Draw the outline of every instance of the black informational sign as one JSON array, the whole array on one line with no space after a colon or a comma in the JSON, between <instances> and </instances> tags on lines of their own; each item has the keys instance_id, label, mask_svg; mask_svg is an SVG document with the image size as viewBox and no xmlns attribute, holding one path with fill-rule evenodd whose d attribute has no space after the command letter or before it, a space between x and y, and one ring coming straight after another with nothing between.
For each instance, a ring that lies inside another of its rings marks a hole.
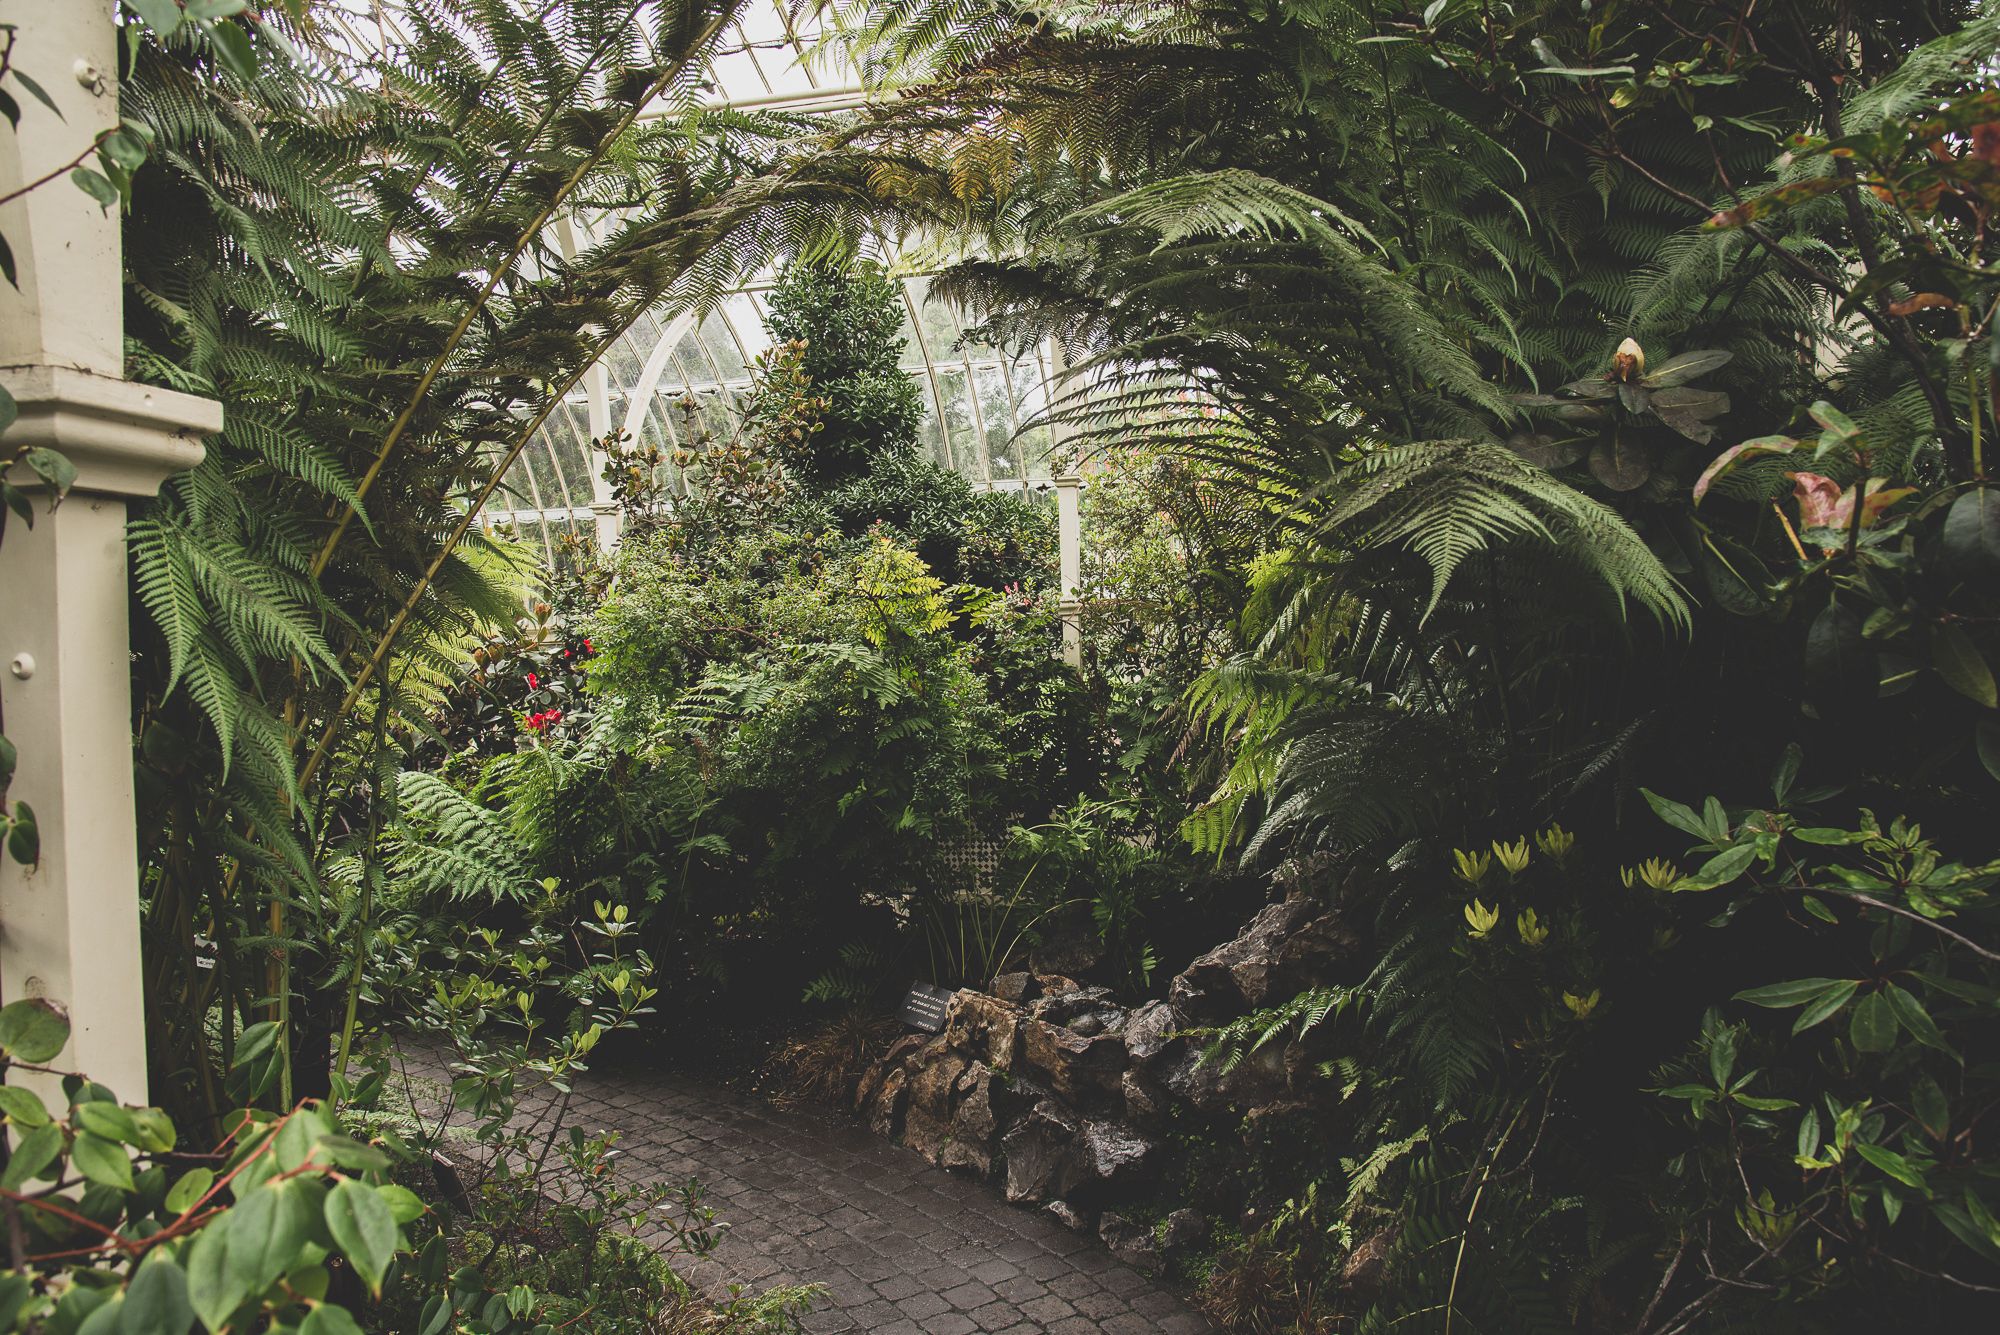
<instances>
[{"instance_id":1,"label":"black informational sign","mask_svg":"<svg viewBox=\"0 0 2000 1335\"><path fill-rule=\"evenodd\" d=\"M944 1028L948 1005L953 993L921 982L914 982L903 1002L901 1015L905 1025L932 1033L941 1032Z\"/></svg>"}]
</instances>

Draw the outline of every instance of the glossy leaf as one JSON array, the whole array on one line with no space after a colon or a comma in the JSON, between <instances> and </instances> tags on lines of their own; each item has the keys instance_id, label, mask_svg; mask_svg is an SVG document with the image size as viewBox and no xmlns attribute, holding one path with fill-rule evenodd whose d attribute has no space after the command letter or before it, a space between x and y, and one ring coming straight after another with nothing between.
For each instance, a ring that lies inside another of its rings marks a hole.
<instances>
[{"instance_id":1,"label":"glossy leaf","mask_svg":"<svg viewBox=\"0 0 2000 1335\"><path fill-rule=\"evenodd\" d=\"M1659 364L1643 377L1645 384L1657 389L1682 385L1730 362L1735 354L1725 349L1699 349L1678 354Z\"/></svg>"},{"instance_id":2,"label":"glossy leaf","mask_svg":"<svg viewBox=\"0 0 2000 1335\"><path fill-rule=\"evenodd\" d=\"M1874 1053L1887 1052L1894 1044L1898 1025L1896 1015L1890 1003L1881 991L1877 991L1864 998L1855 1006L1850 1020L1849 1039L1858 1051Z\"/></svg>"},{"instance_id":3,"label":"glossy leaf","mask_svg":"<svg viewBox=\"0 0 2000 1335\"><path fill-rule=\"evenodd\" d=\"M1896 1018L1912 1036L1925 1045L1947 1053L1952 1051L1930 1015L1916 996L1894 983L1889 983L1882 991Z\"/></svg>"},{"instance_id":4,"label":"glossy leaf","mask_svg":"<svg viewBox=\"0 0 2000 1335\"><path fill-rule=\"evenodd\" d=\"M307 1241L308 1224L303 1199L293 1183L281 1181L252 1190L225 1216L229 1233L228 1266L233 1277L250 1296L261 1293L296 1263L300 1247Z\"/></svg>"},{"instance_id":5,"label":"glossy leaf","mask_svg":"<svg viewBox=\"0 0 2000 1335\"><path fill-rule=\"evenodd\" d=\"M299 1328L299 1335L363 1335L363 1329L346 1309L338 1306L322 1303L313 1308Z\"/></svg>"},{"instance_id":6,"label":"glossy leaf","mask_svg":"<svg viewBox=\"0 0 2000 1335\"><path fill-rule=\"evenodd\" d=\"M1957 497L1948 509L1942 531L1942 545L1945 558L1962 577L2000 578L2000 489L1980 486Z\"/></svg>"},{"instance_id":7,"label":"glossy leaf","mask_svg":"<svg viewBox=\"0 0 2000 1335\"><path fill-rule=\"evenodd\" d=\"M172 33L181 23L183 15L177 0L127 0L128 4L155 33L163 37Z\"/></svg>"},{"instance_id":8,"label":"glossy leaf","mask_svg":"<svg viewBox=\"0 0 2000 1335\"><path fill-rule=\"evenodd\" d=\"M1843 1008L1858 989L1860 983L1855 980L1841 980L1817 995L1807 1004L1796 1020L1792 1030L1795 1035L1822 1023Z\"/></svg>"},{"instance_id":9,"label":"glossy leaf","mask_svg":"<svg viewBox=\"0 0 2000 1335\"><path fill-rule=\"evenodd\" d=\"M379 1293L381 1282L396 1248L398 1232L392 1209L375 1188L349 1178L334 1188L327 1198L324 1215L327 1226L342 1251L374 1292Z\"/></svg>"},{"instance_id":10,"label":"glossy leaf","mask_svg":"<svg viewBox=\"0 0 2000 1335\"><path fill-rule=\"evenodd\" d=\"M60 1125L50 1122L29 1131L15 1143L4 1172L0 1172L0 1187L18 1192L29 1182L41 1176L60 1156L64 1147L64 1136Z\"/></svg>"},{"instance_id":11,"label":"glossy leaf","mask_svg":"<svg viewBox=\"0 0 2000 1335\"><path fill-rule=\"evenodd\" d=\"M220 1331L235 1311L250 1295L248 1287L230 1264L229 1252L233 1230L228 1222L234 1217L232 1211L198 1233L188 1255L189 1296L197 1316L210 1332Z\"/></svg>"},{"instance_id":12,"label":"glossy leaf","mask_svg":"<svg viewBox=\"0 0 2000 1335\"><path fill-rule=\"evenodd\" d=\"M1933 627L1930 639L1933 662L1943 680L1959 693L1988 709L2000 707L2000 695L1992 670L1964 630L1954 623L1946 622Z\"/></svg>"},{"instance_id":13,"label":"glossy leaf","mask_svg":"<svg viewBox=\"0 0 2000 1335\"><path fill-rule=\"evenodd\" d=\"M77 1105L72 1115L76 1125L107 1139L136 1146L139 1140L138 1127L131 1114L116 1104L94 1101Z\"/></svg>"},{"instance_id":14,"label":"glossy leaf","mask_svg":"<svg viewBox=\"0 0 2000 1335\"><path fill-rule=\"evenodd\" d=\"M102 209L108 212L111 208L120 204L122 197L117 187L101 173L89 167L78 167L71 174L71 181L99 204Z\"/></svg>"},{"instance_id":15,"label":"glossy leaf","mask_svg":"<svg viewBox=\"0 0 2000 1335\"><path fill-rule=\"evenodd\" d=\"M8 827L7 854L16 862L25 866L38 866L40 853L39 826L33 809L24 801L17 801Z\"/></svg>"},{"instance_id":16,"label":"glossy leaf","mask_svg":"<svg viewBox=\"0 0 2000 1335\"><path fill-rule=\"evenodd\" d=\"M1696 503L1700 502L1712 487L1715 481L1729 472L1738 464L1756 457L1789 453L1796 449L1799 442L1794 438L1781 435L1769 435L1748 440L1727 449L1709 464L1695 483L1692 494Z\"/></svg>"},{"instance_id":17,"label":"glossy leaf","mask_svg":"<svg viewBox=\"0 0 2000 1335\"><path fill-rule=\"evenodd\" d=\"M13 1002L0 1009L0 1049L12 1060L38 1064L50 1061L59 1054L69 1038L70 1025L66 1015L56 1004L43 998L30 998Z\"/></svg>"},{"instance_id":18,"label":"glossy leaf","mask_svg":"<svg viewBox=\"0 0 2000 1335\"><path fill-rule=\"evenodd\" d=\"M52 1119L39 1098L30 1090L13 1086L0 1086L0 1115L5 1115L17 1128L30 1129L47 1124Z\"/></svg>"},{"instance_id":19,"label":"glossy leaf","mask_svg":"<svg viewBox=\"0 0 2000 1335\"><path fill-rule=\"evenodd\" d=\"M134 1187L131 1163L123 1144L88 1131L82 1131L76 1135L71 1148L71 1161L74 1168L90 1182L128 1192Z\"/></svg>"},{"instance_id":20,"label":"glossy leaf","mask_svg":"<svg viewBox=\"0 0 2000 1335\"><path fill-rule=\"evenodd\" d=\"M1802 1005L1830 989L1842 986L1852 989L1859 986L1858 981L1823 978L1805 978L1738 992L1733 999L1769 1008L1785 1008Z\"/></svg>"},{"instance_id":21,"label":"glossy leaf","mask_svg":"<svg viewBox=\"0 0 2000 1335\"><path fill-rule=\"evenodd\" d=\"M185 1335L195 1319L187 1275L173 1259L161 1251L155 1251L139 1269L128 1285L118 1319L120 1335Z\"/></svg>"},{"instance_id":22,"label":"glossy leaf","mask_svg":"<svg viewBox=\"0 0 2000 1335\"><path fill-rule=\"evenodd\" d=\"M200 1202L212 1187L216 1178L215 1171L205 1167L198 1167L190 1171L177 1180L165 1197L165 1208L170 1212L177 1215L184 1213Z\"/></svg>"},{"instance_id":23,"label":"glossy leaf","mask_svg":"<svg viewBox=\"0 0 2000 1335\"><path fill-rule=\"evenodd\" d=\"M1898 1181L1922 1191L1928 1191L1927 1183L1918 1168L1905 1156L1877 1145L1863 1143L1856 1146L1856 1152L1866 1161Z\"/></svg>"}]
</instances>

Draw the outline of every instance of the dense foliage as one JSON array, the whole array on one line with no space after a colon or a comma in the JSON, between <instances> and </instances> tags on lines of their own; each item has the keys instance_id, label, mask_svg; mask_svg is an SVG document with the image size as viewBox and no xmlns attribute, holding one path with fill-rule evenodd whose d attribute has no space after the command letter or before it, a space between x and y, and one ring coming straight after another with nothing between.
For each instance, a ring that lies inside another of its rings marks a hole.
<instances>
[{"instance_id":1,"label":"dense foliage","mask_svg":"<svg viewBox=\"0 0 2000 1335\"><path fill-rule=\"evenodd\" d=\"M1262 1301L1230 1314L1259 1329L1813 1329L1968 1318L1995 1286L1991 1159L1961 1120L1989 1097L1984 1065L1994 786L1993 490L1986 483L1994 390L1995 16L1980 4L1327 4L1102 5L1033 27L1002 6L879 5L868 42L878 70L930 81L875 132L941 165L909 180L994 246L940 282L987 312L994 336L1061 338L1083 383L1055 413L1083 449L1144 449L1239 497L1254 519L1247 541L1187 542L1189 578L1220 550L1238 635L1201 648L1191 694L1211 796L1184 828L1198 849L1304 876L1367 933L1364 968L1339 996L1304 997L1246 1025L1245 1036L1333 1026L1340 1111L1233 1174L1261 1207L1239 1260ZM1866 851L1858 862L1806 855L1786 794L1804 754L1819 845ZM1641 792L1718 792L1701 816L1661 803L1700 851L1684 866ZM1387 1259L1379 1292L1340 1281L1349 1248ZM1810 1019L1788 1043L1756 1009L1796 999ZM1108 572L1138 581L1146 548L1135 544ZM1779 765L1776 798L1752 780Z\"/></svg>"},{"instance_id":2,"label":"dense foliage","mask_svg":"<svg viewBox=\"0 0 2000 1335\"><path fill-rule=\"evenodd\" d=\"M222 399L228 428L134 520L135 685L151 1062L163 1109L127 1109L76 1073L36 1072L57 1018L35 1005L0 1016L7 1157L0 1163L14 1273L0 1284L0 1326L510 1329L784 1329L806 1296L784 1290L708 1314L631 1230L669 1204L694 1252L713 1236L700 1199L617 1182L609 1144L578 1134L529 1149L517 1116L620 1042L735 1023L845 1012L815 1050L840 1072L867 1055L871 1008L914 974L975 986L1026 962L1140 997L1274 894L1316 896L1353 937L1344 977L1207 1034L1217 1064L1310 1032L1323 1054L1313 1098L1274 1117L1181 1117L1178 1194L1235 1217L1197 1270L1212 1311L1253 1332L1970 1330L2000 1290L1995 891L2000 884L2000 500L1989 457L2000 422L2000 14L1988 0L1525 0L1196 0L1031 7L995 0L838 5L864 70L897 94L820 120L706 106L701 76L736 6L664 0L416 3L382 50L337 41L303 0L272 11L128 1L121 127L77 183L125 213L130 376ZM702 307L760 265L782 264L745 414L728 437L599 441L622 538L608 554L579 539L545 572L473 522L561 399L641 312ZM1036 429L1087 475L1082 672L1061 664L1049 507L985 494L922 454L897 289L856 243L915 225L972 254L932 282L1003 348L1053 338L1068 378ZM20 522L67 464L0 451ZM35 861L34 812L6 808L8 856Z\"/></svg>"}]
</instances>

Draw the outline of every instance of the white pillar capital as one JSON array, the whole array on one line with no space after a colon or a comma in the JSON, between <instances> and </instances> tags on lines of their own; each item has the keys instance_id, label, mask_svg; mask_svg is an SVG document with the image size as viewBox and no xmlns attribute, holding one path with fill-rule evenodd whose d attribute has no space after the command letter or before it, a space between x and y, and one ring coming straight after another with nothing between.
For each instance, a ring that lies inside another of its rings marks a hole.
<instances>
[{"instance_id":1,"label":"white pillar capital","mask_svg":"<svg viewBox=\"0 0 2000 1335\"><path fill-rule=\"evenodd\" d=\"M221 430L223 417L221 404L175 391L61 366L30 365L0 368L0 380L18 404L19 416L2 441L8 454L22 446L44 446L62 453L78 471L74 491L131 497L153 496L168 475L199 465L205 453L201 438ZM26 490L29 481L17 476L9 480Z\"/></svg>"}]
</instances>

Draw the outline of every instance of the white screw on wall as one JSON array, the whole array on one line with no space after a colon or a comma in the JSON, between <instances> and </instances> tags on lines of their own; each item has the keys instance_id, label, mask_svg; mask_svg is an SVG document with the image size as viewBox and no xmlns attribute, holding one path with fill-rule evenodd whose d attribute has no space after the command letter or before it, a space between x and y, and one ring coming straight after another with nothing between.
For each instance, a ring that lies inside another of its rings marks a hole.
<instances>
[{"instance_id":1,"label":"white screw on wall","mask_svg":"<svg viewBox=\"0 0 2000 1335\"><path fill-rule=\"evenodd\" d=\"M32 677L35 671L36 663L32 654L24 652L14 656L10 664L10 671L15 678L25 681Z\"/></svg>"}]
</instances>

